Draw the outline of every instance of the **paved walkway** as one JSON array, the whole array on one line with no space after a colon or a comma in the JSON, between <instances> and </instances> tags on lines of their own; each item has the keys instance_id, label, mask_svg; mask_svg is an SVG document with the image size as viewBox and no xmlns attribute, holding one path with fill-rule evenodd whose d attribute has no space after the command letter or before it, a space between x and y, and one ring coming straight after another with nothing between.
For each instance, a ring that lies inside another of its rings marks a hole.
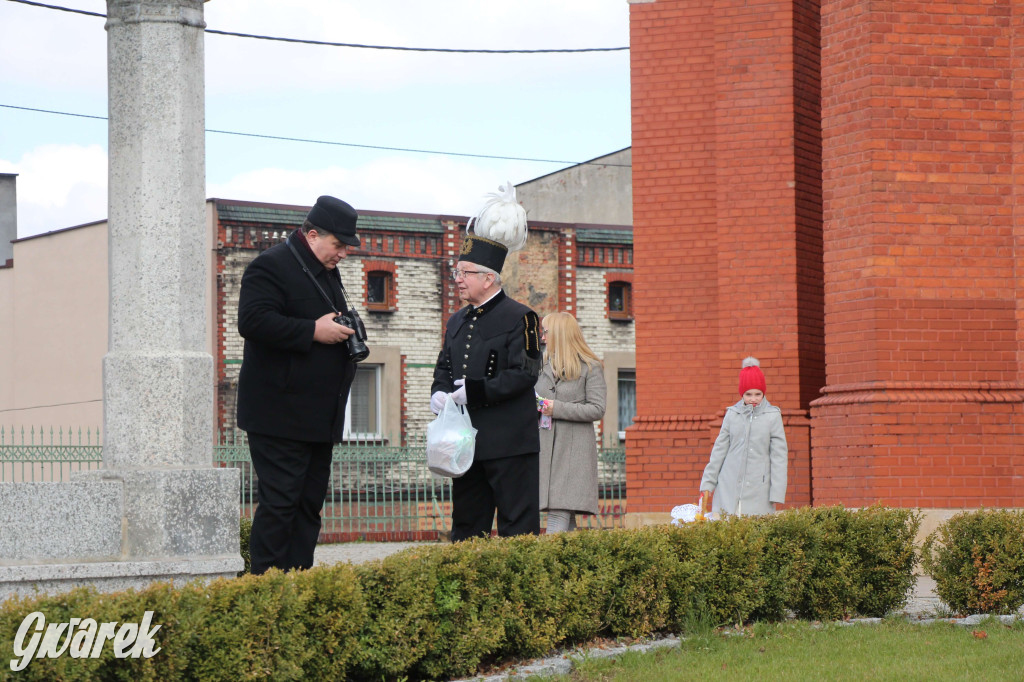
<instances>
[{"instance_id":1,"label":"paved walkway","mask_svg":"<svg viewBox=\"0 0 1024 682\"><path fill-rule=\"evenodd\" d=\"M351 542L345 543L318 545L315 550L314 557L314 564L345 562L356 564L382 559L390 555L412 547L431 545L440 545L440 542Z\"/></svg>"}]
</instances>

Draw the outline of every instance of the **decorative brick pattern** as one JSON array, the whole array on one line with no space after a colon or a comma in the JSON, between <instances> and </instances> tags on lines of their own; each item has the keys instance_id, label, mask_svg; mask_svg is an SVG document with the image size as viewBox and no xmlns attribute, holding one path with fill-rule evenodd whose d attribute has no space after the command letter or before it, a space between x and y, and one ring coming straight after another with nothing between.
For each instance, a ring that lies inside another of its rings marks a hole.
<instances>
[{"instance_id":1,"label":"decorative brick pattern","mask_svg":"<svg viewBox=\"0 0 1024 682\"><path fill-rule=\"evenodd\" d=\"M558 311L570 312L575 315L578 307L577 300L576 256L578 248L575 229L569 228L562 232L557 256L558 264Z\"/></svg>"},{"instance_id":2,"label":"decorative brick pattern","mask_svg":"<svg viewBox=\"0 0 1024 682\"><path fill-rule=\"evenodd\" d=\"M442 247L443 264L442 269L443 305L438 338L442 337L449 318L461 307L456 286L450 275L459 259L462 241L465 233L464 225L454 220L446 220L443 224L445 230Z\"/></svg>"},{"instance_id":3,"label":"decorative brick pattern","mask_svg":"<svg viewBox=\"0 0 1024 682\"><path fill-rule=\"evenodd\" d=\"M629 246L621 245L604 245L582 244L577 250L576 262L581 266L604 267L627 267L632 266L633 249Z\"/></svg>"}]
</instances>

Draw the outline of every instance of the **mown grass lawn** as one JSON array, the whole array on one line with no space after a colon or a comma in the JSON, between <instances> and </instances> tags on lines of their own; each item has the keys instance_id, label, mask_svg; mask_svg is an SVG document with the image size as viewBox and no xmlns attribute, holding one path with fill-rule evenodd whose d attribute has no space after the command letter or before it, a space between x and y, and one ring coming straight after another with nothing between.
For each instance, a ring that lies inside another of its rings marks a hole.
<instances>
[{"instance_id":1,"label":"mown grass lawn","mask_svg":"<svg viewBox=\"0 0 1024 682\"><path fill-rule=\"evenodd\" d=\"M537 680L660 682L670 680L728 681L733 680L929 680L1024 680L1024 624L1019 619L1010 627L993 618L973 627L943 623L922 625L892 618L879 624L815 625L799 622L760 624L740 630L712 631L686 637L680 647L643 653L630 652L611 659L586 659L568 676L531 678Z\"/></svg>"}]
</instances>

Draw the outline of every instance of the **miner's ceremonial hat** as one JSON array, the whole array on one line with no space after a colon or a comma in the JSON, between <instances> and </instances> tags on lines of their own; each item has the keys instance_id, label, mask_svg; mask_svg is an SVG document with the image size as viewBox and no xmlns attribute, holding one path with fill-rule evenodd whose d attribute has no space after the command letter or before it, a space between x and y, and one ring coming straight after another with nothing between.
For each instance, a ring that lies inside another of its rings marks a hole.
<instances>
[{"instance_id":1,"label":"miner's ceremonial hat","mask_svg":"<svg viewBox=\"0 0 1024 682\"><path fill-rule=\"evenodd\" d=\"M500 273L509 249L499 242L472 234L467 234L464 239L460 254L460 259L488 268Z\"/></svg>"}]
</instances>

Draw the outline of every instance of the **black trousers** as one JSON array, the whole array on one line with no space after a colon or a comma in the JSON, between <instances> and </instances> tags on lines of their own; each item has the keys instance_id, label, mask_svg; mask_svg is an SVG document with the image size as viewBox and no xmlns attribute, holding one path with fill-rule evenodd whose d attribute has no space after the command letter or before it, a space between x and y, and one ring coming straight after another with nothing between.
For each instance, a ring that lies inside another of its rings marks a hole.
<instances>
[{"instance_id":1,"label":"black trousers","mask_svg":"<svg viewBox=\"0 0 1024 682\"><path fill-rule=\"evenodd\" d=\"M332 444L307 442L251 433L248 436L251 459L258 478L258 506L254 517L250 540L251 573L260 575L273 566L283 570L311 568L314 552L321 526L321 511L326 495L332 463Z\"/></svg>"},{"instance_id":2,"label":"black trousers","mask_svg":"<svg viewBox=\"0 0 1024 682\"><path fill-rule=\"evenodd\" d=\"M476 536L489 537L497 511L498 535L504 537L539 532L539 457L538 452L488 460L476 460L465 475L453 480L452 495L453 506L451 538L453 542Z\"/></svg>"}]
</instances>

